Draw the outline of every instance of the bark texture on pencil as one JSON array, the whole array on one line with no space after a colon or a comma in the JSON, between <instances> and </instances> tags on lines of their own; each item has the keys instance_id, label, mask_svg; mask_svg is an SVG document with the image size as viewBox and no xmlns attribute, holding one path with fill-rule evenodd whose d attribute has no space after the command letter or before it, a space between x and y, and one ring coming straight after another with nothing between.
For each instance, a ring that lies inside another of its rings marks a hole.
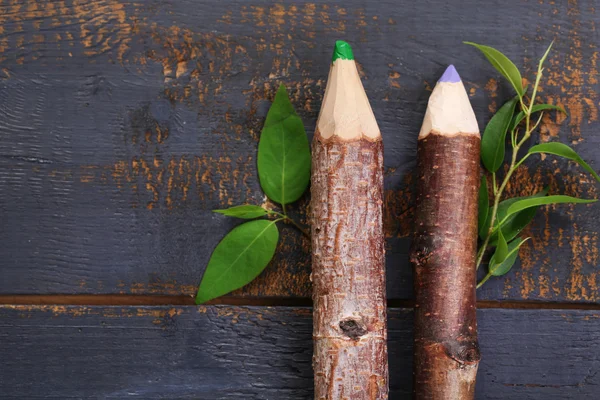
<instances>
[{"instance_id":1,"label":"bark texture on pencil","mask_svg":"<svg viewBox=\"0 0 600 400\"><path fill-rule=\"evenodd\" d=\"M312 217L312 271L314 314L313 338L314 342L313 364L315 381L315 400L379 400L388 398L388 368L387 351L384 241L382 219L383 191L383 146L379 130L358 74L351 50L346 42L337 41L327 86L313 142L311 199Z\"/></svg>"},{"instance_id":2,"label":"bark texture on pencil","mask_svg":"<svg viewBox=\"0 0 600 400\"><path fill-rule=\"evenodd\" d=\"M414 382L416 399L449 400L465 400L474 398L475 381L480 357L477 335L475 287L476 283L477 203L480 172L480 138L478 125L462 82L454 67L450 66L438 82L431 95L418 142L418 181L416 205L415 233L410 257L414 268L415 314Z\"/></svg>"}]
</instances>

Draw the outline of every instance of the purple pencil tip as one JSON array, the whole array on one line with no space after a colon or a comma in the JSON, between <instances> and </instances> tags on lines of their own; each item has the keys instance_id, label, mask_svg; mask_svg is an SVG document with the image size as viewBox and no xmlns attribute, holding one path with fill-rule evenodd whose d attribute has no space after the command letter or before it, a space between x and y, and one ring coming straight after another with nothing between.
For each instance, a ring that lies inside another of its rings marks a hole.
<instances>
[{"instance_id":1,"label":"purple pencil tip","mask_svg":"<svg viewBox=\"0 0 600 400\"><path fill-rule=\"evenodd\" d=\"M458 73L453 65L449 65L439 80L439 82L443 82L456 83L461 81L461 79Z\"/></svg>"}]
</instances>

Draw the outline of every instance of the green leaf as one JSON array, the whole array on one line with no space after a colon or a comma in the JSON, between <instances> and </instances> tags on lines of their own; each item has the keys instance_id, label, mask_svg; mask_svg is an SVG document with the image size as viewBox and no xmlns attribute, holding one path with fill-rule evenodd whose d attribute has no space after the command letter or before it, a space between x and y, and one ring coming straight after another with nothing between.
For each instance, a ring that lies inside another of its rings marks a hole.
<instances>
[{"instance_id":1,"label":"green leaf","mask_svg":"<svg viewBox=\"0 0 600 400\"><path fill-rule=\"evenodd\" d=\"M481 143L481 157L484 165L489 172L496 172L500 167L504 160L506 143L505 142L506 134L511 124L516 106L519 101L519 97L515 97L504 104L491 119L487 125L484 132Z\"/></svg>"},{"instance_id":2,"label":"green leaf","mask_svg":"<svg viewBox=\"0 0 600 400\"><path fill-rule=\"evenodd\" d=\"M600 182L600 176L594 171L592 167L588 164L570 147L564 144L556 142L549 143L545 143L533 146L529 149L528 154L541 153L546 153L560 156L576 162L584 169L590 173L596 180Z\"/></svg>"},{"instance_id":3,"label":"green leaf","mask_svg":"<svg viewBox=\"0 0 600 400\"><path fill-rule=\"evenodd\" d=\"M268 197L274 201L283 205L291 203L299 199L308 187L310 176L311 159L308 141L302 121L295 111L289 99L284 85L281 85L278 90L267 116L258 147L258 171L261 187Z\"/></svg>"},{"instance_id":4,"label":"green leaf","mask_svg":"<svg viewBox=\"0 0 600 400\"><path fill-rule=\"evenodd\" d=\"M532 114L536 112L547 110L556 110L560 111L565 114L567 114L565 110L561 107L557 105L549 104L537 104L532 107ZM511 131L515 129L525 117L525 113L523 111L519 111L512 121L511 126Z\"/></svg>"},{"instance_id":5,"label":"green leaf","mask_svg":"<svg viewBox=\"0 0 600 400\"><path fill-rule=\"evenodd\" d=\"M506 215L508 217L520 211L533 207L544 205L554 204L573 203L579 203L583 204L596 202L596 199L584 199L563 195L554 195L550 196L535 198L531 198L517 201L508 207Z\"/></svg>"},{"instance_id":6,"label":"green leaf","mask_svg":"<svg viewBox=\"0 0 600 400\"><path fill-rule=\"evenodd\" d=\"M498 243L496 243L496 250L490 261L490 265L498 264L505 260L508 255L508 245L506 244L506 240L502 235L502 231L498 231Z\"/></svg>"},{"instance_id":7,"label":"green leaf","mask_svg":"<svg viewBox=\"0 0 600 400\"><path fill-rule=\"evenodd\" d=\"M501 231L499 231L498 234L498 240L496 250L494 254L496 261L499 262L503 261L507 257L508 251L507 243Z\"/></svg>"},{"instance_id":8,"label":"green leaf","mask_svg":"<svg viewBox=\"0 0 600 400\"><path fill-rule=\"evenodd\" d=\"M498 71L510 82L515 89L520 98L524 93L521 74L518 69L511 60L506 57L503 53L491 47L470 42L463 42L466 44L471 45L479 49L493 66Z\"/></svg>"},{"instance_id":9,"label":"green leaf","mask_svg":"<svg viewBox=\"0 0 600 400\"><path fill-rule=\"evenodd\" d=\"M515 237L532 221L539 207L531 207L508 217L501 227L503 235L507 242L511 241ZM520 200L532 198L536 198L546 196L548 192L548 188L543 188L545 189L531 196L510 198L501 202L498 207L495 225L497 227L499 222L506 218L508 209L511 205ZM497 238L497 233L493 233L490 239L490 245L495 245Z\"/></svg>"},{"instance_id":10,"label":"green leaf","mask_svg":"<svg viewBox=\"0 0 600 400\"><path fill-rule=\"evenodd\" d=\"M548 56L551 49L553 45L554 41L552 41L546 50L544 54L540 60L538 65L540 70L547 57Z\"/></svg>"},{"instance_id":11,"label":"green leaf","mask_svg":"<svg viewBox=\"0 0 600 400\"><path fill-rule=\"evenodd\" d=\"M252 219L267 215L267 210L266 210L259 206L253 205L239 205L241 206L236 206L226 209L221 209L213 210L213 212L223 214L223 215L245 219Z\"/></svg>"},{"instance_id":12,"label":"green leaf","mask_svg":"<svg viewBox=\"0 0 600 400\"><path fill-rule=\"evenodd\" d=\"M500 276L504 275L510 271L516 260L521 246L530 238L524 239L517 239L511 242L507 246L507 252L506 257L502 260L496 259L496 252L490 261L489 267L489 271L491 275L496 276Z\"/></svg>"},{"instance_id":13,"label":"green leaf","mask_svg":"<svg viewBox=\"0 0 600 400\"><path fill-rule=\"evenodd\" d=\"M487 180L485 174L481 178L481 182L479 191L478 204L478 222L480 237L483 231L485 236L487 232L488 228L485 224L487 220L488 215L489 211L489 198L487 184Z\"/></svg>"},{"instance_id":14,"label":"green leaf","mask_svg":"<svg viewBox=\"0 0 600 400\"><path fill-rule=\"evenodd\" d=\"M243 286L255 279L264 269L272 258L276 248L279 236L279 231L274 221L262 219L244 223L238 226L225 236L213 251L196 296L196 303L200 304L230 292Z\"/></svg>"}]
</instances>

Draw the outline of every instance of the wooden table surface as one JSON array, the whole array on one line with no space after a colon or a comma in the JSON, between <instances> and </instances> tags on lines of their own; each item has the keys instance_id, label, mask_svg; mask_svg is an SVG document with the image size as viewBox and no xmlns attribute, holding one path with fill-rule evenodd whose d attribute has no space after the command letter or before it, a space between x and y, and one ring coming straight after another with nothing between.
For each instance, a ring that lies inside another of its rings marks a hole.
<instances>
[{"instance_id":1,"label":"wooden table surface","mask_svg":"<svg viewBox=\"0 0 600 400\"><path fill-rule=\"evenodd\" d=\"M412 273L407 256L412 217L416 141L429 93L447 64L454 63L463 78L482 128L499 106L513 95L509 86L464 39L497 47L516 62L530 79L549 41L555 40L540 93L542 101L563 105L570 116L547 115L534 142L557 141L571 145L598 171L600 167L599 91L600 1L441 1L314 1L308 2L164 0L0 0L0 364L0 399L72 398L213 399L310 399L312 395L309 242L291 227L284 227L276 258L255 282L207 306L193 307L193 296L214 246L238 221L213 214L210 210L236 204L265 202L256 173L256 148L262 125L278 84L285 83L311 137L322 99L334 40L343 38L353 45L363 82L383 134L385 146L385 220L390 318L391 399L411 398ZM526 233L533 238L523 246L520 261L507 276L491 280L478 292L482 361L477 386L477 399L596 399L600 380L600 205L543 207ZM532 157L523 165L508 193L525 195L549 185L551 193L599 198L598 184L573 163L550 157ZM293 206L291 211L306 223L307 197Z\"/></svg>"}]
</instances>

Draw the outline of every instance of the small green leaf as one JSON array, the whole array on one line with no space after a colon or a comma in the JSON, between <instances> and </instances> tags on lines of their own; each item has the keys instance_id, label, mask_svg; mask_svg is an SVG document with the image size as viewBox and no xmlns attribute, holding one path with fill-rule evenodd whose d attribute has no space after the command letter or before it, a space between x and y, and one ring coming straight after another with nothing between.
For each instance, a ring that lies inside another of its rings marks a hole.
<instances>
[{"instance_id":1,"label":"small green leaf","mask_svg":"<svg viewBox=\"0 0 600 400\"><path fill-rule=\"evenodd\" d=\"M311 159L308 141L302 121L295 111L289 99L284 85L281 85L278 90L267 116L258 147L258 170L261 187L268 197L274 201L283 205L291 203L299 199L308 187L310 176Z\"/></svg>"},{"instance_id":2,"label":"small green leaf","mask_svg":"<svg viewBox=\"0 0 600 400\"><path fill-rule=\"evenodd\" d=\"M553 45L554 41L552 41L546 50L544 54L540 60L538 65L541 70L541 67L545 61Z\"/></svg>"},{"instance_id":3,"label":"small green leaf","mask_svg":"<svg viewBox=\"0 0 600 400\"><path fill-rule=\"evenodd\" d=\"M478 223L480 236L483 230L487 234L488 227L484 224L487 220L488 215L489 211L489 198L487 184L487 180L485 174L481 178L481 182L479 191L478 204Z\"/></svg>"},{"instance_id":4,"label":"small green leaf","mask_svg":"<svg viewBox=\"0 0 600 400\"><path fill-rule=\"evenodd\" d=\"M565 114L567 114L565 110L561 107L557 105L549 104L537 104L532 107L532 114L540 111L549 110L557 110ZM512 121L511 126L511 131L515 129L525 117L525 113L523 111L519 111Z\"/></svg>"},{"instance_id":5,"label":"small green leaf","mask_svg":"<svg viewBox=\"0 0 600 400\"><path fill-rule=\"evenodd\" d=\"M507 243L501 231L498 231L498 239L495 252L493 257L494 257L495 262L499 263L505 260L508 254L508 250Z\"/></svg>"},{"instance_id":6,"label":"small green leaf","mask_svg":"<svg viewBox=\"0 0 600 400\"><path fill-rule=\"evenodd\" d=\"M531 207L508 217L501 227L503 235L507 242L509 242L519 234L533 219L539 207ZM542 191L530 196L511 198L503 201L499 204L495 226L497 227L499 222L504 220L507 214L507 211L510 206L517 201L525 199L542 197L547 195L549 189L545 187ZM497 234L493 233L490 239L490 245L495 245L497 238Z\"/></svg>"},{"instance_id":7,"label":"small green leaf","mask_svg":"<svg viewBox=\"0 0 600 400\"><path fill-rule=\"evenodd\" d=\"M600 182L600 176L594 171L592 167L588 164L570 147L564 144L556 142L552 142L550 143L544 143L534 146L529 149L528 154L541 153L546 153L555 155L563 157L576 162L584 169L590 173L596 180Z\"/></svg>"},{"instance_id":8,"label":"small green leaf","mask_svg":"<svg viewBox=\"0 0 600 400\"><path fill-rule=\"evenodd\" d=\"M503 53L491 47L470 42L463 42L466 44L471 45L479 49L493 66L498 71L510 82L515 89L520 98L524 93L521 74L518 69L511 60L506 57Z\"/></svg>"},{"instance_id":9,"label":"small green leaf","mask_svg":"<svg viewBox=\"0 0 600 400\"><path fill-rule=\"evenodd\" d=\"M267 210L266 210L259 206L253 205L239 205L241 206L236 206L226 209L221 209L213 210L213 212L223 214L223 215L245 219L252 219L267 215Z\"/></svg>"},{"instance_id":10,"label":"small green leaf","mask_svg":"<svg viewBox=\"0 0 600 400\"><path fill-rule=\"evenodd\" d=\"M244 223L238 226L225 236L213 251L196 296L196 303L200 304L230 292L243 286L255 279L264 269L272 258L276 248L279 236L279 231L274 221L262 219Z\"/></svg>"},{"instance_id":11,"label":"small green leaf","mask_svg":"<svg viewBox=\"0 0 600 400\"><path fill-rule=\"evenodd\" d=\"M512 204L507 210L506 216L508 217L520 211L533 207L544 205L554 204L573 203L578 203L583 204L596 202L596 199L584 199L563 195L554 195L550 196L535 198L531 198L517 201Z\"/></svg>"},{"instance_id":12,"label":"small green leaf","mask_svg":"<svg viewBox=\"0 0 600 400\"><path fill-rule=\"evenodd\" d=\"M484 132L481 143L481 157L484 165L489 172L496 172L500 167L504 160L506 143L505 142L506 134L511 123L517 103L519 102L519 98L515 97L504 104L491 119L487 125Z\"/></svg>"},{"instance_id":13,"label":"small green leaf","mask_svg":"<svg viewBox=\"0 0 600 400\"><path fill-rule=\"evenodd\" d=\"M507 255L502 261L498 261L495 257L495 253L490 262L489 267L489 271L491 275L496 276L500 276L504 275L510 271L516 260L521 246L530 238L524 239L517 239L511 242L507 246Z\"/></svg>"}]
</instances>

